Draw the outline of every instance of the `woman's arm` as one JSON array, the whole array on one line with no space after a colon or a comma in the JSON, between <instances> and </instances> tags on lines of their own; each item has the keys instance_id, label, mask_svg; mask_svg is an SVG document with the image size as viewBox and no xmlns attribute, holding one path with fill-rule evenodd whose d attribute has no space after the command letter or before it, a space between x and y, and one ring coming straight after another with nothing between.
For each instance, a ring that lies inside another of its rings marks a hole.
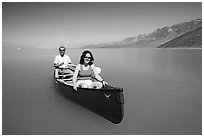
<instances>
[{"instance_id":1,"label":"woman's arm","mask_svg":"<svg viewBox=\"0 0 204 137\"><path fill-rule=\"evenodd\" d=\"M92 64L91 67L94 73L95 77L98 81L102 82L103 85L107 85L108 83L103 80L97 72L96 68L94 64Z\"/></svg>"},{"instance_id":2,"label":"woman's arm","mask_svg":"<svg viewBox=\"0 0 204 137\"><path fill-rule=\"evenodd\" d=\"M75 69L73 76L73 89L77 91L77 82L76 84L78 74L80 69L80 64L78 64Z\"/></svg>"}]
</instances>

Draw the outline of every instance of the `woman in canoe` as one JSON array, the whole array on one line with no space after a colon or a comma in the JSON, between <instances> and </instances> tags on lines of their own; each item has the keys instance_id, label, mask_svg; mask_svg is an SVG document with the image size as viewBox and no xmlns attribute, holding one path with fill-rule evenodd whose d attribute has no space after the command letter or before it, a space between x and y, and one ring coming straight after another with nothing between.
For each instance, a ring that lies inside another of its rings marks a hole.
<instances>
[{"instance_id":1,"label":"woman in canoe","mask_svg":"<svg viewBox=\"0 0 204 137\"><path fill-rule=\"evenodd\" d=\"M77 92L77 87L90 88L98 88L96 89L102 88L103 85L107 84L99 75L96 70L96 68L94 64L94 59L92 53L89 51L87 50L82 53L79 64L76 67L73 77L73 87Z\"/></svg>"}]
</instances>

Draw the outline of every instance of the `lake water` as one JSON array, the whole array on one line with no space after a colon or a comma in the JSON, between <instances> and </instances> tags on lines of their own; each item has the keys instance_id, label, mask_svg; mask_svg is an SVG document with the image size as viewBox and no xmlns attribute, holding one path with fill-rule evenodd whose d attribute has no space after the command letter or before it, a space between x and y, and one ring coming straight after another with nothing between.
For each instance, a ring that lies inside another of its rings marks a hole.
<instances>
[{"instance_id":1,"label":"lake water","mask_svg":"<svg viewBox=\"0 0 204 137\"><path fill-rule=\"evenodd\" d=\"M3 49L2 54L2 134L33 135L67 135L133 135L156 135L160 134L167 135L183 135L202 134L202 49L147 49L127 48L125 49L91 49L95 59L95 65L102 68L101 76L110 84L124 89L125 101L125 112L123 120L121 124L115 125L98 115L69 100L57 91L54 86L52 74L54 57L58 54L58 50L11 50ZM67 52L76 65L83 50L83 49L69 49Z\"/></svg>"}]
</instances>

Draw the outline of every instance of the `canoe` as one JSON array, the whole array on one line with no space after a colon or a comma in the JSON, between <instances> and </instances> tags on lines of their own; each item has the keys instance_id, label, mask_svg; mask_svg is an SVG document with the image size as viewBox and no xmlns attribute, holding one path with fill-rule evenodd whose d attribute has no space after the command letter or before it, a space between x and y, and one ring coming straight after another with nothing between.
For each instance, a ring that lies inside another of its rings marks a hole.
<instances>
[{"instance_id":1,"label":"canoe","mask_svg":"<svg viewBox=\"0 0 204 137\"><path fill-rule=\"evenodd\" d=\"M73 88L72 75L67 74L69 75L63 76L62 74L58 79L54 77L55 84L57 88L58 89L67 97L72 100L86 108L98 114L111 122L115 124L119 124L122 120L124 115L124 98L123 89L121 88L115 87L108 85L107 85L100 89L80 88L78 87L76 92Z\"/></svg>"}]
</instances>

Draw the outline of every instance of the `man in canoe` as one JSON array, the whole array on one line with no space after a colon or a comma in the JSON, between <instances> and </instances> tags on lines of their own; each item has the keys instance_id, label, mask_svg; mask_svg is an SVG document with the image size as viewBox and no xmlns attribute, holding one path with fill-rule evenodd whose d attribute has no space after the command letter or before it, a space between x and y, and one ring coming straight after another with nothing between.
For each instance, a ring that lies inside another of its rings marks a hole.
<instances>
[{"instance_id":1,"label":"man in canoe","mask_svg":"<svg viewBox=\"0 0 204 137\"><path fill-rule=\"evenodd\" d=\"M69 56L65 54L66 48L64 46L60 46L62 47L59 47L59 55L56 56L54 61L55 73L55 77L58 78L59 78L59 73L73 73L73 71L69 70L74 68L72 67L76 65L72 64L72 62Z\"/></svg>"}]
</instances>

